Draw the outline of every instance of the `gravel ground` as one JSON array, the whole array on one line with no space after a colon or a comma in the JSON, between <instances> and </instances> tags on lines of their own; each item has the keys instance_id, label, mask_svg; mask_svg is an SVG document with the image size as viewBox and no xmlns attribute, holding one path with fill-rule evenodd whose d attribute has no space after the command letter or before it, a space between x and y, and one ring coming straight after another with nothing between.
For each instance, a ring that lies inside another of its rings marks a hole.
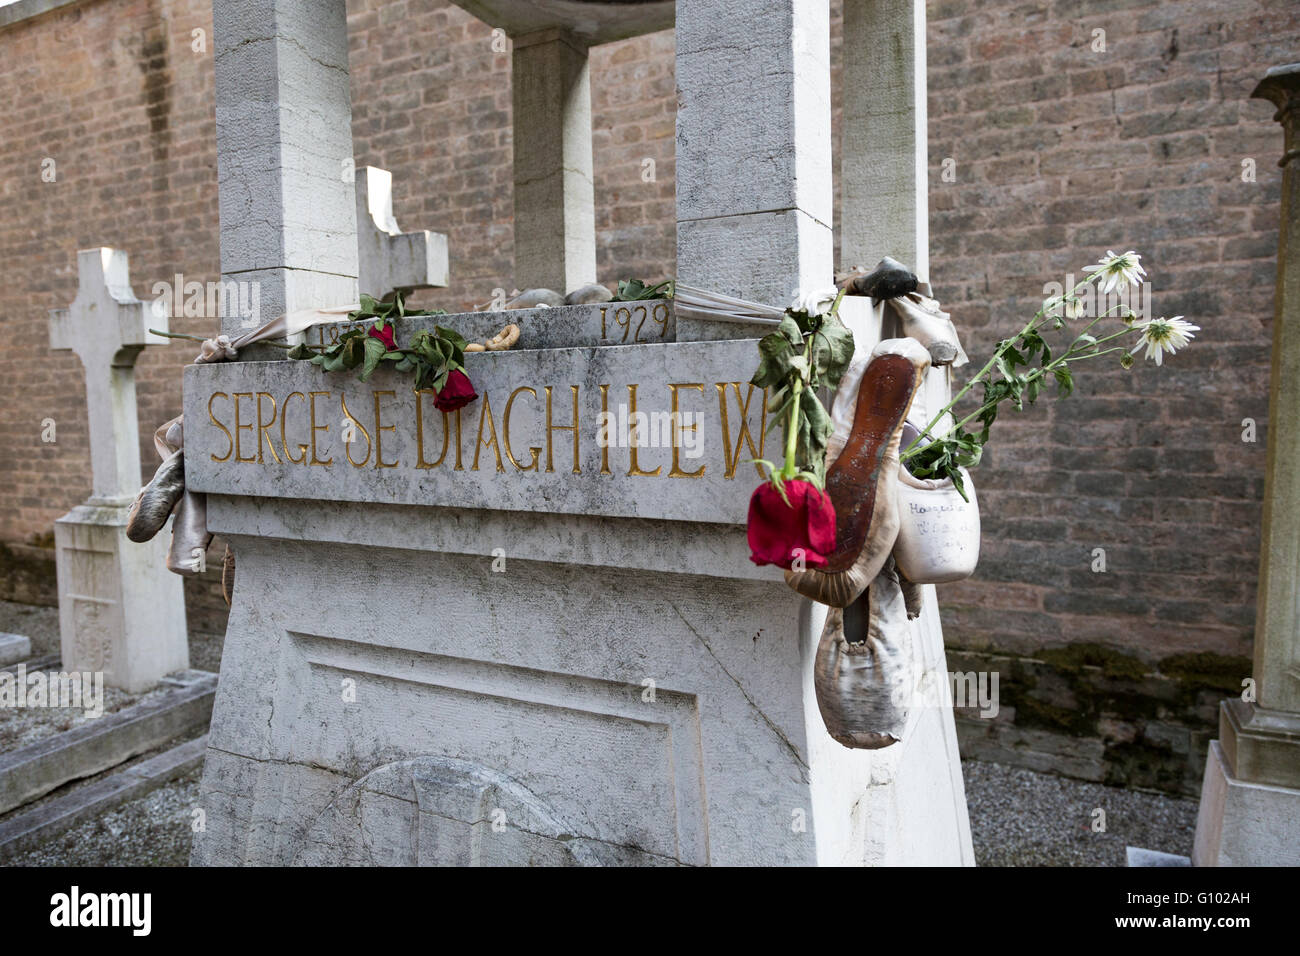
<instances>
[{"instance_id":1,"label":"gravel ground","mask_svg":"<svg viewBox=\"0 0 1300 956\"><path fill-rule=\"evenodd\" d=\"M14 857L7 866L127 866L154 867L187 865L191 839L192 810L197 805L199 772L195 771L134 801L124 804L70 830L40 848Z\"/></svg>"},{"instance_id":2,"label":"gravel ground","mask_svg":"<svg viewBox=\"0 0 1300 956\"><path fill-rule=\"evenodd\" d=\"M90 720L85 707L0 707L0 753L5 753L33 743L43 738L72 729ZM109 715L128 706L153 699L176 689L167 685L161 685L151 691L134 695L115 688L103 687L103 715ZM34 672L30 671L26 673L29 680ZM46 674L58 672L46 670Z\"/></svg>"},{"instance_id":3,"label":"gravel ground","mask_svg":"<svg viewBox=\"0 0 1300 956\"><path fill-rule=\"evenodd\" d=\"M967 761L963 764L976 860L980 866L1124 866L1126 844L1183 855L1190 855L1197 806L1196 801L1124 790L983 762ZM197 772L74 829L44 847L15 858L10 865L27 866L64 865L184 866L189 858L191 810L197 803ZM1095 809L1105 810L1105 832L1092 832Z\"/></svg>"},{"instance_id":4,"label":"gravel ground","mask_svg":"<svg viewBox=\"0 0 1300 956\"><path fill-rule=\"evenodd\" d=\"M979 866L1126 866L1126 845L1187 856L1191 854L1198 803L1194 800L1123 789L979 761L963 761L963 767L975 855ZM1105 825L1103 831L1093 832L1094 819ZM1095 811L1104 810L1104 819Z\"/></svg>"},{"instance_id":5,"label":"gravel ground","mask_svg":"<svg viewBox=\"0 0 1300 956\"><path fill-rule=\"evenodd\" d=\"M57 608L0 601L0 632L21 634L31 639L33 657L39 657L59 652L60 638Z\"/></svg>"},{"instance_id":6,"label":"gravel ground","mask_svg":"<svg viewBox=\"0 0 1300 956\"><path fill-rule=\"evenodd\" d=\"M207 671L213 673L219 673L221 657L224 641L224 634L205 632L198 632L191 630L189 637L190 665L191 669Z\"/></svg>"}]
</instances>

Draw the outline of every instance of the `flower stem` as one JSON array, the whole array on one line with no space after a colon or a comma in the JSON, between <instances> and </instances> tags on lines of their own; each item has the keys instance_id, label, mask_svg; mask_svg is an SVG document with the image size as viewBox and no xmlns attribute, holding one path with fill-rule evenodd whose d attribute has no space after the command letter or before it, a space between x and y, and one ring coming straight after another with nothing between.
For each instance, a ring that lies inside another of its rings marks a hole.
<instances>
[{"instance_id":1,"label":"flower stem","mask_svg":"<svg viewBox=\"0 0 1300 956\"><path fill-rule=\"evenodd\" d=\"M937 414L933 417L908 446L900 457L903 461L917 452L922 441L931 431L957 404L976 384L980 383L996 364L998 359L1038 323L1045 315L1049 306L1045 304L1016 335L1006 341L1000 346L979 373L967 382ZM1078 283L1071 291L1069 295L1073 297L1082 289L1099 277L1100 273L1091 273ZM1066 296L1062 295L1057 300L1056 304L1064 308ZM947 434L951 434L954 429L949 429Z\"/></svg>"},{"instance_id":2,"label":"flower stem","mask_svg":"<svg viewBox=\"0 0 1300 956\"><path fill-rule=\"evenodd\" d=\"M803 387L802 377L796 377L792 387L792 396L785 438L785 456L781 474L782 480L791 480L797 473L797 466L795 460L798 431L798 418L801 392Z\"/></svg>"},{"instance_id":3,"label":"flower stem","mask_svg":"<svg viewBox=\"0 0 1300 956\"><path fill-rule=\"evenodd\" d=\"M1127 327L1116 332L1098 339L1090 346L1085 349L1075 350L1073 344L1067 352L1047 365L1034 370L1025 377L1026 383L1042 378L1048 373L1065 364L1098 357L1118 351L1126 351L1122 346L1103 350L1099 346L1135 330ZM983 404L972 413L957 422L942 435L939 441L955 433L999 402L995 401ZM922 451L915 441L900 457L900 461L905 461ZM1097 317L1087 328L1091 328L1102 317Z\"/></svg>"},{"instance_id":4,"label":"flower stem","mask_svg":"<svg viewBox=\"0 0 1300 956\"><path fill-rule=\"evenodd\" d=\"M204 337L188 334L162 331L150 328L147 331L151 334L166 338L189 340L199 342L205 341Z\"/></svg>"}]
</instances>

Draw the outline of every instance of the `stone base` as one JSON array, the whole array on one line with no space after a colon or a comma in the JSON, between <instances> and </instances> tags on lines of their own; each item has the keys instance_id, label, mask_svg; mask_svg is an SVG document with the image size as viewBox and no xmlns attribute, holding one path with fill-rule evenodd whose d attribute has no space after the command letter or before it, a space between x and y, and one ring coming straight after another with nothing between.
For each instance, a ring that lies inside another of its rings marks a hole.
<instances>
[{"instance_id":1,"label":"stone base","mask_svg":"<svg viewBox=\"0 0 1300 956\"><path fill-rule=\"evenodd\" d=\"M103 672L105 684L137 694L155 685L165 675L190 667L182 579L164 567L171 534L165 528L150 543L138 544L128 540L125 531L129 502L95 502L94 498L55 521L55 537L63 670Z\"/></svg>"},{"instance_id":2,"label":"stone base","mask_svg":"<svg viewBox=\"0 0 1300 956\"><path fill-rule=\"evenodd\" d=\"M1243 781L1234 776L1219 741L1210 743L1192 858L1195 866L1300 866L1300 790Z\"/></svg>"},{"instance_id":3,"label":"stone base","mask_svg":"<svg viewBox=\"0 0 1300 956\"><path fill-rule=\"evenodd\" d=\"M813 696L812 661L825 612L787 590L777 573L749 563L743 528L538 514L527 517L486 511L209 496L209 526L230 539L240 565L200 796L208 827L194 838L193 865L482 864L972 864L973 858L951 708L920 708L903 742L881 751L847 751L826 734ZM943 649L931 592L923 625L913 625L921 676L944 672Z\"/></svg>"}]
</instances>

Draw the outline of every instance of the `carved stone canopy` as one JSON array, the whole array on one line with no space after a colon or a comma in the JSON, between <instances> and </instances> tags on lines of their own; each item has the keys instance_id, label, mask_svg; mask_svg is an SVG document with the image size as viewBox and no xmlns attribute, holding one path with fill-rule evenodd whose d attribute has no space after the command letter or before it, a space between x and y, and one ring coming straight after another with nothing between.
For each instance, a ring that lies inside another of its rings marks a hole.
<instances>
[{"instance_id":1,"label":"carved stone canopy","mask_svg":"<svg viewBox=\"0 0 1300 956\"><path fill-rule=\"evenodd\" d=\"M671 28L675 21L675 2L662 0L454 0L458 5L491 26L503 28L509 36L515 37L548 30L560 29L571 33L591 46Z\"/></svg>"}]
</instances>

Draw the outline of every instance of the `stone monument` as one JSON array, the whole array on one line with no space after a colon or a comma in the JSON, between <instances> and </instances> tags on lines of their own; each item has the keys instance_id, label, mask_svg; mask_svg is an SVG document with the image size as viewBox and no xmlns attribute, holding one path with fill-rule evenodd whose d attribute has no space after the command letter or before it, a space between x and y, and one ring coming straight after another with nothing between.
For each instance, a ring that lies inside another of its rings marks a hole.
<instances>
[{"instance_id":1,"label":"stone monument","mask_svg":"<svg viewBox=\"0 0 1300 956\"><path fill-rule=\"evenodd\" d=\"M132 294L126 252L98 247L78 252L78 294L67 310L52 310L49 321L51 349L75 351L85 372L93 480L93 496L55 522L62 665L68 671L104 672L104 683L132 692L144 691L166 674L188 668L188 646L182 580L165 568L168 535L160 535L145 546L128 541L125 530L127 514L142 481L133 367L141 351L149 344L166 344L166 339L148 334L150 324L166 329L166 316L159 316Z\"/></svg>"},{"instance_id":2,"label":"stone monument","mask_svg":"<svg viewBox=\"0 0 1300 956\"><path fill-rule=\"evenodd\" d=\"M1274 102L1284 135L1281 229L1273 344L1262 537L1253 669L1254 694L1224 701L1220 706L1219 739L1210 742L1192 860L1196 866L1231 865L1300 866L1300 605L1295 598L1300 591L1300 415L1300 185L1296 160L1300 153L1300 63L1270 69L1252 95Z\"/></svg>"},{"instance_id":3,"label":"stone monument","mask_svg":"<svg viewBox=\"0 0 1300 956\"><path fill-rule=\"evenodd\" d=\"M208 495L209 529L230 539L239 567L200 798L207 828L194 836L194 864L971 864L972 854L951 708L919 707L904 742L877 752L846 750L826 734L813 694L812 661L826 611L787 589L778 571L751 564L743 526L769 424L764 394L748 385L757 355L753 327L678 317L670 300L509 312L523 331L517 349L467 357L479 400L444 414L397 373L381 369L368 382L285 359L193 366L184 373L188 486ZM733 0L677 6L679 275L694 285L784 306L795 290L828 285L832 275L829 8L816 0ZM303 107L317 71L328 71L332 95L311 95L311 115L334 132L348 129L344 0L304 25L288 0L215 0L219 147L255 154L289 130L273 111ZM297 170L222 163L223 257L264 276L291 268L282 253L325 235L342 250L353 212L340 201L305 218L289 203ZM566 22L553 5L466 2L466 7L516 37L515 69L549 43L562 81L530 92L563 100L583 88L581 54L591 43L670 25L673 4L586 3L581 21ZM582 186L559 170L542 208L566 238L519 285L587 279ZM582 104L516 116L515 137L552 137L590 171L590 130L573 129ZM922 617L912 625L920 679L945 682L945 664L932 587ZM280 242L252 249L224 215L230 196L268 196L257 216ZM270 92L271 119L228 128L221 118L249 115L241 98L249 88ZM338 275L297 281L296 305L337 296ZM870 348L879 331L861 327L866 303L855 303L859 347ZM493 319L479 313L436 319L458 330ZM620 423L611 441L598 441L602 412ZM901 142L897 157L915 171L914 143ZM399 342L428 319L397 322ZM905 67L924 37L906 35Z\"/></svg>"}]
</instances>

